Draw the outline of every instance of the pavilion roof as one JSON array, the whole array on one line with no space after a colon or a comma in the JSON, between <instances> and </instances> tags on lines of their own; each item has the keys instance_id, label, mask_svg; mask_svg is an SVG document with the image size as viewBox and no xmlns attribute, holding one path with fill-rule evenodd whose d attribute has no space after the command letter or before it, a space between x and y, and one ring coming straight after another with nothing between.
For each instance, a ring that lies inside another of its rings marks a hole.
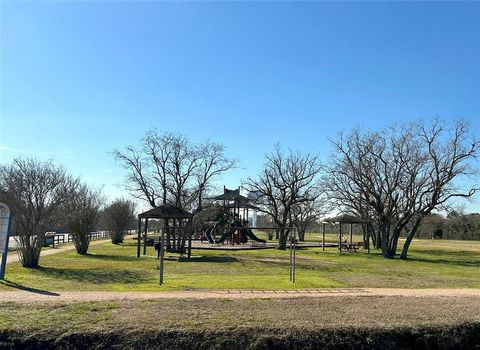
<instances>
[{"instance_id":1,"label":"pavilion roof","mask_svg":"<svg viewBox=\"0 0 480 350\"><path fill-rule=\"evenodd\" d=\"M368 219L358 217L353 215L345 214L341 214L339 215L331 218L327 218L323 220L323 222L330 223L353 223L351 224L358 223L366 223L371 221Z\"/></svg>"},{"instance_id":2,"label":"pavilion roof","mask_svg":"<svg viewBox=\"0 0 480 350\"><path fill-rule=\"evenodd\" d=\"M169 219L182 219L191 218L192 214L180 208L176 207L172 205L166 204L153 208L138 215L139 218L146 218Z\"/></svg>"}]
</instances>

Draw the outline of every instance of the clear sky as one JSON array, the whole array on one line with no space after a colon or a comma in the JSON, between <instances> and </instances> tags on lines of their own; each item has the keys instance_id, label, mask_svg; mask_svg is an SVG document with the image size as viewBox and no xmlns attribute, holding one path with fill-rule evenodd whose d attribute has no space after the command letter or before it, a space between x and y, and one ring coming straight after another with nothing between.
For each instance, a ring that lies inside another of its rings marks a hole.
<instances>
[{"instance_id":1,"label":"clear sky","mask_svg":"<svg viewBox=\"0 0 480 350\"><path fill-rule=\"evenodd\" d=\"M237 187L243 177L256 174L275 142L307 152L320 152L324 158L330 153L329 138L334 138L339 131L359 126L375 129L400 121L438 116L447 120L461 117L469 121L478 135L480 127L480 2L340 2L123 2L103 1L1 2L0 155L3 162L21 156L52 159L91 184L104 185L108 196L125 194L122 183L123 169L117 166L109 153L113 148L137 143L148 127L187 134L196 142L208 138L226 144L231 155L241 160L242 168L228 173L221 182L230 187ZM472 208L480 210L478 198Z\"/></svg>"}]
</instances>

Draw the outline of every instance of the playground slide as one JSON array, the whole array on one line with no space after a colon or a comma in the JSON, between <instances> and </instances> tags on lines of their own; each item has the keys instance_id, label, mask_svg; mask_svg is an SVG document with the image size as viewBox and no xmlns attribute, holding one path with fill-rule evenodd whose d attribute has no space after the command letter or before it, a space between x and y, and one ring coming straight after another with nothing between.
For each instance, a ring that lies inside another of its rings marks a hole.
<instances>
[{"instance_id":1,"label":"playground slide","mask_svg":"<svg viewBox=\"0 0 480 350\"><path fill-rule=\"evenodd\" d=\"M214 244L215 242L214 237L213 239L212 233L216 226L216 224L215 224L205 230L205 234L204 234L207 239L209 243Z\"/></svg>"},{"instance_id":2,"label":"playground slide","mask_svg":"<svg viewBox=\"0 0 480 350\"><path fill-rule=\"evenodd\" d=\"M266 240L258 238L253 232L250 228L244 228L243 231L244 233L248 238L261 243L266 243Z\"/></svg>"},{"instance_id":3,"label":"playground slide","mask_svg":"<svg viewBox=\"0 0 480 350\"><path fill-rule=\"evenodd\" d=\"M221 224L228 222L225 220L220 220L207 229L204 234L210 244L218 244L222 243L232 234L238 229L242 229L243 233L250 239L262 243L266 243L266 241L257 237L250 228L245 227L238 222L234 222L232 225L232 229L227 232L223 233L219 239L215 240L213 236L213 233L216 227Z\"/></svg>"}]
</instances>

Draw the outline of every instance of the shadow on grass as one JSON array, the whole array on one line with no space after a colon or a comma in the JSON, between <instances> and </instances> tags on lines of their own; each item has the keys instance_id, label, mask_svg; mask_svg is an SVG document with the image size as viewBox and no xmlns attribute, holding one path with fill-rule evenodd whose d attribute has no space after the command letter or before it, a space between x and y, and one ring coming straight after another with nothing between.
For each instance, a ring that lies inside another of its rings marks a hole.
<instances>
[{"instance_id":1,"label":"shadow on grass","mask_svg":"<svg viewBox=\"0 0 480 350\"><path fill-rule=\"evenodd\" d=\"M453 265L468 267L480 267L480 255L476 252L465 251L449 252L434 250L422 250L417 253L428 255L427 257L417 256L416 252L409 255L407 260L410 261L421 262L455 266Z\"/></svg>"},{"instance_id":2,"label":"shadow on grass","mask_svg":"<svg viewBox=\"0 0 480 350\"><path fill-rule=\"evenodd\" d=\"M177 260L180 262L196 262L217 263L230 263L239 262L239 259L229 256L200 256L198 257L192 257L189 259L185 257L181 257Z\"/></svg>"},{"instance_id":3,"label":"shadow on grass","mask_svg":"<svg viewBox=\"0 0 480 350\"><path fill-rule=\"evenodd\" d=\"M21 285L17 283L7 280L2 280L4 281L0 281L0 283L6 286L17 289L34 293L39 294L51 296L59 296L60 294L44 290L34 288Z\"/></svg>"},{"instance_id":4,"label":"shadow on grass","mask_svg":"<svg viewBox=\"0 0 480 350\"><path fill-rule=\"evenodd\" d=\"M81 283L83 282L99 284L114 283L129 284L133 284L150 281L152 276L150 272L146 271L134 271L115 269L102 270L90 269L79 269L61 268L41 267L37 270L47 277L63 280L73 280Z\"/></svg>"},{"instance_id":5,"label":"shadow on grass","mask_svg":"<svg viewBox=\"0 0 480 350\"><path fill-rule=\"evenodd\" d=\"M138 258L135 256L116 255L100 254L94 254L88 253L84 256L88 258L101 260L112 261L138 261Z\"/></svg>"}]
</instances>

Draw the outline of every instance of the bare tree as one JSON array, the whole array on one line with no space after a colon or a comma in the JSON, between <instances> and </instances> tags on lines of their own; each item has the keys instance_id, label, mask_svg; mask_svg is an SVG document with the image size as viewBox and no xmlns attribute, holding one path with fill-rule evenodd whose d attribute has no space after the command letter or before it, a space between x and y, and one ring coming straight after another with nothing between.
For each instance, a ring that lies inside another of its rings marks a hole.
<instances>
[{"instance_id":1,"label":"bare tree","mask_svg":"<svg viewBox=\"0 0 480 350\"><path fill-rule=\"evenodd\" d=\"M421 122L401 125L377 132L363 132L357 129L347 135L341 134L334 143L335 149L325 182L329 190L329 195L339 205L346 209L372 218L371 228L384 257L391 258L396 255L398 242L401 232L408 230L400 258L406 258L410 244L423 218L434 210L443 208L453 199L470 197L479 189L475 186L466 186L459 182L462 177L471 175L475 172L470 161L477 158L480 141L472 138L467 125L460 121L449 127L435 119L430 123Z\"/></svg>"},{"instance_id":2,"label":"bare tree","mask_svg":"<svg viewBox=\"0 0 480 350\"><path fill-rule=\"evenodd\" d=\"M91 232L94 231L99 219L100 210L103 200L100 190L92 189L85 184L81 184L73 191L71 193L68 199L62 207L64 215L64 221L71 234L74 245L78 254L87 254L91 237Z\"/></svg>"},{"instance_id":3,"label":"bare tree","mask_svg":"<svg viewBox=\"0 0 480 350\"><path fill-rule=\"evenodd\" d=\"M135 207L134 203L132 201L125 199L117 199L105 208L102 213L102 220L103 224L111 233L111 239L113 244L117 244L122 243L125 236L128 228L134 223L135 219L134 213Z\"/></svg>"},{"instance_id":4,"label":"bare tree","mask_svg":"<svg viewBox=\"0 0 480 350\"><path fill-rule=\"evenodd\" d=\"M279 145L277 144L272 154L266 156L266 162L264 168L257 178L248 178L244 183L245 187L250 191L256 193L256 203L260 211L268 215L274 220L275 224L279 229L279 249L286 249L287 239L290 229L294 222L294 207L310 201L312 201L310 195L318 190L318 182L316 181L321 169L318 155L314 155L308 154L304 155L299 152L290 150L288 154L284 154L281 150Z\"/></svg>"},{"instance_id":5,"label":"bare tree","mask_svg":"<svg viewBox=\"0 0 480 350\"><path fill-rule=\"evenodd\" d=\"M236 166L236 161L226 156L225 147L211 141L207 141L201 144L194 144L185 136L168 133L159 133L154 129L146 131L146 136L142 139L140 147L129 146L122 150L116 149L113 153L115 158L128 172L126 180L127 189L137 198L145 200L153 207L168 203L187 210L200 211L203 207L203 200L213 181L227 171Z\"/></svg>"},{"instance_id":6,"label":"bare tree","mask_svg":"<svg viewBox=\"0 0 480 350\"><path fill-rule=\"evenodd\" d=\"M308 228L318 220L322 216L329 212L328 202L322 195L321 191L311 191L313 192L306 195L311 198L307 201L296 204L292 207L293 219L293 225L296 227L300 241L305 241L305 234Z\"/></svg>"},{"instance_id":7,"label":"bare tree","mask_svg":"<svg viewBox=\"0 0 480 350\"><path fill-rule=\"evenodd\" d=\"M193 213L200 212L203 208L204 196L210 189L213 180L229 170L235 168L237 165L237 160L226 156L226 150L224 145L208 140L197 146L197 151L200 156L198 167L196 173L196 191L195 196L197 200L197 206Z\"/></svg>"},{"instance_id":8,"label":"bare tree","mask_svg":"<svg viewBox=\"0 0 480 350\"><path fill-rule=\"evenodd\" d=\"M46 231L53 228L58 221L59 209L66 201L79 182L67 174L65 169L54 165L51 161L43 162L32 159L14 159L11 165L0 165L0 188L13 212L19 247L19 255L22 266L30 268L38 267L40 254L45 238Z\"/></svg>"},{"instance_id":9,"label":"bare tree","mask_svg":"<svg viewBox=\"0 0 480 350\"><path fill-rule=\"evenodd\" d=\"M208 141L201 144L194 144L185 136L168 133L158 133L155 129L150 129L142 140L139 148L131 146L127 147L123 150L114 150L115 159L127 169L128 173L126 181L127 189L137 198L145 200L153 207L168 203L196 214L202 210L205 194L210 188L214 180L227 171L235 167L236 161L227 157L223 145ZM172 237L168 229L167 234L167 248L174 247L182 247L185 240L185 235ZM168 225L166 220L163 225Z\"/></svg>"}]
</instances>

